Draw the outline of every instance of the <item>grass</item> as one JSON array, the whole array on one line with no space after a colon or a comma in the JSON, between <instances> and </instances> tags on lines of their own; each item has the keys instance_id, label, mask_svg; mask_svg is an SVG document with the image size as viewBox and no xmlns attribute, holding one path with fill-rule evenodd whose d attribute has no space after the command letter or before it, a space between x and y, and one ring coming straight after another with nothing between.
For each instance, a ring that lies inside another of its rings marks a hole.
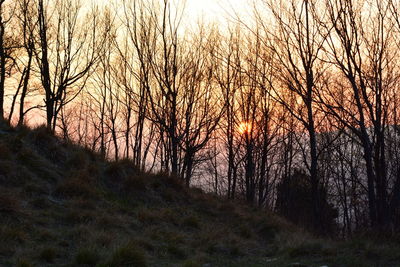
<instances>
[{"instance_id":1,"label":"grass","mask_svg":"<svg viewBox=\"0 0 400 267\"><path fill-rule=\"evenodd\" d=\"M190 216L189 216L185 218L184 218L183 222L183 226L189 227L192 228L199 229L200 227L200 219L197 217L192 215Z\"/></svg>"},{"instance_id":2,"label":"grass","mask_svg":"<svg viewBox=\"0 0 400 267\"><path fill-rule=\"evenodd\" d=\"M145 179L144 179L138 175L127 176L123 184L124 190L126 192L132 192L139 191L139 192L146 189L146 183Z\"/></svg>"},{"instance_id":3,"label":"grass","mask_svg":"<svg viewBox=\"0 0 400 267\"><path fill-rule=\"evenodd\" d=\"M61 181L59 183L56 188L55 193L57 196L67 198L84 198L93 199L97 198L99 193L96 189L95 184L93 180L93 176L85 170L79 170L67 177Z\"/></svg>"},{"instance_id":4,"label":"grass","mask_svg":"<svg viewBox=\"0 0 400 267\"><path fill-rule=\"evenodd\" d=\"M253 235L253 233L248 225L244 223L244 224L239 225L237 230L237 234L241 237L246 239L250 239Z\"/></svg>"},{"instance_id":5,"label":"grass","mask_svg":"<svg viewBox=\"0 0 400 267\"><path fill-rule=\"evenodd\" d=\"M0 124L0 154L0 266L183 266L188 267L211 266L292 266L295 262L308 266L400 266L400 245L396 242L390 243L364 238L343 242L315 238L271 213L246 206L239 202L226 201L197 189L186 189L179 179L160 173L143 173L128 160L113 162L103 161L99 155L86 149L58 139L48 134L44 127L31 130L27 128L16 129Z\"/></svg>"},{"instance_id":6,"label":"grass","mask_svg":"<svg viewBox=\"0 0 400 267\"><path fill-rule=\"evenodd\" d=\"M23 260L19 260L16 265L16 267L33 267L33 263L32 265L29 261L25 260L21 259Z\"/></svg>"},{"instance_id":7,"label":"grass","mask_svg":"<svg viewBox=\"0 0 400 267\"><path fill-rule=\"evenodd\" d=\"M54 240L56 237L55 233L52 232L46 229L42 230L39 230L38 235L39 241L44 242Z\"/></svg>"},{"instance_id":8,"label":"grass","mask_svg":"<svg viewBox=\"0 0 400 267\"><path fill-rule=\"evenodd\" d=\"M93 213L89 211L77 210L70 210L65 213L64 220L66 223L77 224L86 224L91 222L95 220L95 217Z\"/></svg>"},{"instance_id":9,"label":"grass","mask_svg":"<svg viewBox=\"0 0 400 267\"><path fill-rule=\"evenodd\" d=\"M79 265L94 266L100 261L100 256L97 250L92 248L83 248L78 251L75 257L75 264Z\"/></svg>"},{"instance_id":10,"label":"grass","mask_svg":"<svg viewBox=\"0 0 400 267\"><path fill-rule=\"evenodd\" d=\"M172 256L172 258L174 258L182 260L187 258L187 254L185 250L180 245L174 244L170 244L166 246L165 249L170 256Z\"/></svg>"},{"instance_id":11,"label":"grass","mask_svg":"<svg viewBox=\"0 0 400 267\"><path fill-rule=\"evenodd\" d=\"M203 266L201 264L194 260L189 260L185 261L182 265L182 267L199 267Z\"/></svg>"},{"instance_id":12,"label":"grass","mask_svg":"<svg viewBox=\"0 0 400 267\"><path fill-rule=\"evenodd\" d=\"M294 258L309 257L320 255L322 251L322 247L321 243L316 242L314 243L307 243L300 245L292 247L288 247L287 249L287 253L290 258Z\"/></svg>"},{"instance_id":13,"label":"grass","mask_svg":"<svg viewBox=\"0 0 400 267\"><path fill-rule=\"evenodd\" d=\"M131 243L127 244L127 245L117 248L113 253L110 260L107 264L107 266L113 267L126 266L132 266L143 267L147 266L147 262L145 253L142 249Z\"/></svg>"},{"instance_id":14,"label":"grass","mask_svg":"<svg viewBox=\"0 0 400 267\"><path fill-rule=\"evenodd\" d=\"M16 242L16 243L21 244L25 242L29 237L27 231L20 226L18 225L13 224L9 223L11 224L4 224L0 226L0 240L1 240L6 243L3 244L5 245Z\"/></svg>"},{"instance_id":15,"label":"grass","mask_svg":"<svg viewBox=\"0 0 400 267\"><path fill-rule=\"evenodd\" d=\"M17 196L11 194L3 191L1 189L0 194L0 212L5 213L16 213L20 211L20 201Z\"/></svg>"},{"instance_id":16,"label":"grass","mask_svg":"<svg viewBox=\"0 0 400 267\"><path fill-rule=\"evenodd\" d=\"M0 142L0 160L8 159L12 157L12 151L9 146L10 145L6 144L3 140L3 142Z\"/></svg>"},{"instance_id":17,"label":"grass","mask_svg":"<svg viewBox=\"0 0 400 267\"><path fill-rule=\"evenodd\" d=\"M42 249L39 255L39 259L43 262L49 263L53 263L57 256L57 251L53 248L50 247Z\"/></svg>"}]
</instances>

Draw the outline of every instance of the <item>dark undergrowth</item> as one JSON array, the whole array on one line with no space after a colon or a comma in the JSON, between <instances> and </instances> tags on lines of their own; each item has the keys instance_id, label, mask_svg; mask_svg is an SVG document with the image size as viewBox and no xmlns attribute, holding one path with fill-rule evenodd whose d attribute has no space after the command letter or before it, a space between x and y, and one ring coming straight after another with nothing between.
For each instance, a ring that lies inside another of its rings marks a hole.
<instances>
[{"instance_id":1,"label":"dark undergrowth","mask_svg":"<svg viewBox=\"0 0 400 267\"><path fill-rule=\"evenodd\" d=\"M381 242L363 237L344 242L316 238L270 213L253 208L237 202L228 202L198 189L186 189L180 181L165 174L154 174L141 172L130 161L108 162L90 150L61 140L49 134L44 127L29 129L24 127L16 129L2 122L0 126L0 266L197 266L400 266L400 246L397 240Z\"/></svg>"}]
</instances>

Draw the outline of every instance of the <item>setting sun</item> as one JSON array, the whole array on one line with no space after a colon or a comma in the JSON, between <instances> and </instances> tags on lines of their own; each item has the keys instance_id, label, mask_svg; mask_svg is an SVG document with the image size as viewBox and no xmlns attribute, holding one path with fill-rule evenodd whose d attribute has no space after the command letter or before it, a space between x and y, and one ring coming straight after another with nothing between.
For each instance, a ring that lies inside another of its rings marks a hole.
<instances>
[{"instance_id":1,"label":"setting sun","mask_svg":"<svg viewBox=\"0 0 400 267\"><path fill-rule=\"evenodd\" d=\"M240 134L247 134L251 132L252 130L252 124L248 122L244 121L245 122L241 122L238 127L238 130Z\"/></svg>"}]
</instances>

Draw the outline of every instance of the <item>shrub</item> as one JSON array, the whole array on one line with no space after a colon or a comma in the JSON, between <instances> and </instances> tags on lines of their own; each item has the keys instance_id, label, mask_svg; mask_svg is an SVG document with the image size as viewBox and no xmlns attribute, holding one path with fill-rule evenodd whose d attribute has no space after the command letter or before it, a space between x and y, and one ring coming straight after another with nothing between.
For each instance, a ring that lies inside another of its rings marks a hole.
<instances>
[{"instance_id":1,"label":"shrub","mask_svg":"<svg viewBox=\"0 0 400 267\"><path fill-rule=\"evenodd\" d=\"M293 174L289 177L283 177L277 187L277 198L276 202L278 213L297 225L302 226L309 230L323 234L333 233L337 229L336 220L338 213L335 207L330 203L328 201L327 189L323 186L318 187L318 198L317 200L320 206L320 213L317 228L314 221L314 206L313 206L311 178L301 170L295 170Z\"/></svg>"}]
</instances>

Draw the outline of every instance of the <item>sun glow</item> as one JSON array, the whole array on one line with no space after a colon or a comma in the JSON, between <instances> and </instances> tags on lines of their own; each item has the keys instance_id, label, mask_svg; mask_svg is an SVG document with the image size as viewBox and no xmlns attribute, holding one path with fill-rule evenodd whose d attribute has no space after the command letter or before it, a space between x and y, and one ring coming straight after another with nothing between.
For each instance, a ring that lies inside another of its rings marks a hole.
<instances>
[{"instance_id":1,"label":"sun glow","mask_svg":"<svg viewBox=\"0 0 400 267\"><path fill-rule=\"evenodd\" d=\"M244 121L245 122L241 122L238 127L238 131L241 135L245 134L249 134L252 130L252 124L248 122Z\"/></svg>"}]
</instances>

